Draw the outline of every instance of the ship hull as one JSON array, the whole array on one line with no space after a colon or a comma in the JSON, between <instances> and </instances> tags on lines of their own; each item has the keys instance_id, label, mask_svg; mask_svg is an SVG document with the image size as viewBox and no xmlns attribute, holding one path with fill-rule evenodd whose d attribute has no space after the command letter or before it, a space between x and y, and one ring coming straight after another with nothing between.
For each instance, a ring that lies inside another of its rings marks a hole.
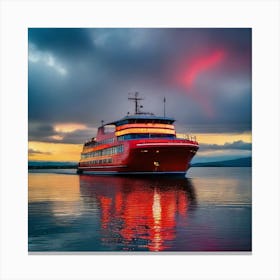
<instances>
[{"instance_id":1,"label":"ship hull","mask_svg":"<svg viewBox=\"0 0 280 280\"><path fill-rule=\"evenodd\" d=\"M162 174L185 174L188 169L189 169L191 160L195 154L199 146L189 141L184 141L179 141L128 141L124 142L125 149L123 154L114 157L113 163L109 164L103 164L95 165L79 166L78 170L80 173L95 174L152 174L157 175Z\"/></svg>"}]
</instances>

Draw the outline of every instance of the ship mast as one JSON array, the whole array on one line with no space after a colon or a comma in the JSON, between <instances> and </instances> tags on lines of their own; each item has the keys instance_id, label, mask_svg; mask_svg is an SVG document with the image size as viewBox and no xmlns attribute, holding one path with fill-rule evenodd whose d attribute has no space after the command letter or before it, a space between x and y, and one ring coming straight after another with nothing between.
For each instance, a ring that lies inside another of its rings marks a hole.
<instances>
[{"instance_id":1,"label":"ship mast","mask_svg":"<svg viewBox=\"0 0 280 280\"><path fill-rule=\"evenodd\" d=\"M164 105L164 117L166 117L166 110L165 106L166 102L166 98L164 97L163 101Z\"/></svg>"},{"instance_id":2,"label":"ship mast","mask_svg":"<svg viewBox=\"0 0 280 280\"><path fill-rule=\"evenodd\" d=\"M137 92L135 92L134 97L128 97L128 100L133 100L135 103L135 114L140 114L139 106L138 101L143 100L143 98L138 97L139 93Z\"/></svg>"}]
</instances>

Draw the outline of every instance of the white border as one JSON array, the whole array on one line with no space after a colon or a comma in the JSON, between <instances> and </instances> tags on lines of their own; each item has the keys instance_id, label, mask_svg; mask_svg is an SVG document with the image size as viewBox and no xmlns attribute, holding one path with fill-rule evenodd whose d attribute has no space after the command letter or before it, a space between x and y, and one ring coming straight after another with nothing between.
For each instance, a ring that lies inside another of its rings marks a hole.
<instances>
[{"instance_id":1,"label":"white border","mask_svg":"<svg viewBox=\"0 0 280 280\"><path fill-rule=\"evenodd\" d=\"M1 245L0 273L1 279L213 279L280 279L279 269L279 220L279 98L279 1L273 1L148 1L102 1L10 1L1 2ZM27 114L27 27L253 27L253 33L253 200L253 255L165 255L161 256L135 255L54 255L28 255L27 250Z\"/></svg>"}]
</instances>

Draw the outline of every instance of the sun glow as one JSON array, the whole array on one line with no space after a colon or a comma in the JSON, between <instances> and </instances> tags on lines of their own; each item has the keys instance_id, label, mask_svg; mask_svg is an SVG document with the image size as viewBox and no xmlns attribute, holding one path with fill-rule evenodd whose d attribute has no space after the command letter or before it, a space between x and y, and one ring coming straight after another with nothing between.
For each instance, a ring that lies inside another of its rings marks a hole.
<instances>
[{"instance_id":1,"label":"sun glow","mask_svg":"<svg viewBox=\"0 0 280 280\"><path fill-rule=\"evenodd\" d=\"M77 123L59 123L55 125L54 128L55 131L61 133L69 133L73 132L77 130L82 130L87 128L86 125Z\"/></svg>"},{"instance_id":2,"label":"sun glow","mask_svg":"<svg viewBox=\"0 0 280 280\"><path fill-rule=\"evenodd\" d=\"M59 141L63 140L63 137L59 135L54 135L49 137L50 139Z\"/></svg>"}]
</instances>

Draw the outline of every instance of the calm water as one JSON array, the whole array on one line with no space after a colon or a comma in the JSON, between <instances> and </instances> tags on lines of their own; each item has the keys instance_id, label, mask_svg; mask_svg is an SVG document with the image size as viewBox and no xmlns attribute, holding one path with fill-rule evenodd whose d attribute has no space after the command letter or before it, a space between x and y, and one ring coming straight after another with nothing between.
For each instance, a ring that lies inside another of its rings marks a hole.
<instances>
[{"instance_id":1,"label":"calm water","mask_svg":"<svg viewBox=\"0 0 280 280\"><path fill-rule=\"evenodd\" d=\"M84 251L251 251L251 168L197 168L189 169L188 178L160 177L108 177L70 174L75 170L60 170L29 173L29 199L28 210L29 237L28 242L30 251L54 251L58 252L69 251L79 252Z\"/></svg>"}]
</instances>

